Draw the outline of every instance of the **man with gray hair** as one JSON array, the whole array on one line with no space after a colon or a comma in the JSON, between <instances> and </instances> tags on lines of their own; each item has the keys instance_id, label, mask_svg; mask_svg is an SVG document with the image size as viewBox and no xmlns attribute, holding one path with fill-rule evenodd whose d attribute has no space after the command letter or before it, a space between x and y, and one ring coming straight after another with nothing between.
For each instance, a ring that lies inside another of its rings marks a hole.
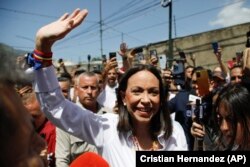
<instances>
[{"instance_id":1,"label":"man with gray hair","mask_svg":"<svg viewBox=\"0 0 250 167\"><path fill-rule=\"evenodd\" d=\"M69 166L70 163L80 155L85 152L97 152L96 147L84 141L61 130L61 129L57 128L56 139L56 166L60 167L64 167ZM99 81L95 73L91 72L85 72L81 74L80 74L76 80L76 93L79 100L77 103L79 106L89 110L91 112L93 112L97 114L103 114L109 111L99 104L96 100L100 92Z\"/></svg>"}]
</instances>

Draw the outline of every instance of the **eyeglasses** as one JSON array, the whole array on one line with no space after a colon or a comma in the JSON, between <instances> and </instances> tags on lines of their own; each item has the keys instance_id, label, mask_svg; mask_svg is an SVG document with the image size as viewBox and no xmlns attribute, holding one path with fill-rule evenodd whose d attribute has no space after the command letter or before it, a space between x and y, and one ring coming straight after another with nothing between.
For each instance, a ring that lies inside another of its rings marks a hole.
<instances>
[{"instance_id":1,"label":"eyeglasses","mask_svg":"<svg viewBox=\"0 0 250 167\"><path fill-rule=\"evenodd\" d=\"M236 80L236 78L241 79L242 79L242 76L233 76L232 75L231 80Z\"/></svg>"}]
</instances>

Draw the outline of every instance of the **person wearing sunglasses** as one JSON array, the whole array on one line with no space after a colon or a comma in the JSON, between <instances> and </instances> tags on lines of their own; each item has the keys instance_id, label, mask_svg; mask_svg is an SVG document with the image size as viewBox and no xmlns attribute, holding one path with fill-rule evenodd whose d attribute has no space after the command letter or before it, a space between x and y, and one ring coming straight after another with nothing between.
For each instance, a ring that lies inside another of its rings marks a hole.
<instances>
[{"instance_id":1,"label":"person wearing sunglasses","mask_svg":"<svg viewBox=\"0 0 250 167\"><path fill-rule=\"evenodd\" d=\"M232 67L230 71L230 82L231 84L240 83L242 78L243 73L242 66L236 65Z\"/></svg>"}]
</instances>

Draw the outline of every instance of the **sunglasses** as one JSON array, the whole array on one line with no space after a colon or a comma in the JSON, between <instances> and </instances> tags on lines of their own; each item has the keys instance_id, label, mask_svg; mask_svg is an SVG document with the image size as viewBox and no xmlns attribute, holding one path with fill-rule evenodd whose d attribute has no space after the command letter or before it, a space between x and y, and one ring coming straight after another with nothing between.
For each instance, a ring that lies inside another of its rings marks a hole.
<instances>
[{"instance_id":1,"label":"sunglasses","mask_svg":"<svg viewBox=\"0 0 250 167\"><path fill-rule=\"evenodd\" d=\"M236 78L241 79L242 79L242 76L233 76L232 75L231 80L236 80Z\"/></svg>"}]
</instances>

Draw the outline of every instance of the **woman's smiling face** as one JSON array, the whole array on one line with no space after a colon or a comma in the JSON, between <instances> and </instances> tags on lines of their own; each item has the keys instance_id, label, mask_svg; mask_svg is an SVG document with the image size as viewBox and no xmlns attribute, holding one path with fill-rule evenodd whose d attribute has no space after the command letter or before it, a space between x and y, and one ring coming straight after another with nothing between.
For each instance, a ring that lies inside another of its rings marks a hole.
<instances>
[{"instance_id":1,"label":"woman's smiling face","mask_svg":"<svg viewBox=\"0 0 250 167\"><path fill-rule=\"evenodd\" d=\"M152 117L159 111L160 103L160 95L159 80L150 72L146 70L145 70L137 72L128 79L127 88L123 96L123 101L124 103L127 107L128 111L132 117L133 121L138 122L145 123L149 123Z\"/></svg>"}]
</instances>

